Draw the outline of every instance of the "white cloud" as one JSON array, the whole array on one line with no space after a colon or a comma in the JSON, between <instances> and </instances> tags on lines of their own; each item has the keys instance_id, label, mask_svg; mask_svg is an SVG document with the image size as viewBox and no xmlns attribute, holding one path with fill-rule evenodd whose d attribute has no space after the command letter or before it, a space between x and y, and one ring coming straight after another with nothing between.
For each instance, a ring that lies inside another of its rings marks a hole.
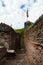
<instances>
[{"instance_id":1,"label":"white cloud","mask_svg":"<svg viewBox=\"0 0 43 65\"><path fill-rule=\"evenodd\" d=\"M43 0L42 1L40 0L39 0L34 4L33 5L31 8L30 12L29 13L30 15L29 20L33 22L37 21L35 20L38 19L40 15L41 16L43 13L43 6L42 2L43 4Z\"/></svg>"},{"instance_id":2,"label":"white cloud","mask_svg":"<svg viewBox=\"0 0 43 65\"><path fill-rule=\"evenodd\" d=\"M27 19L26 18L26 13L27 7L28 5L29 11L30 9L29 14L29 20L31 21L35 21L43 12L43 1L42 3L43 0L41 1L42 0L37 0L34 4L34 0L3 0L6 6L7 7L2 7L2 5L1 0L0 1L0 22L7 23L5 24L11 25L12 23L12 27L15 29L24 27L24 23ZM25 12L21 9L20 8L24 3L26 6L24 7L25 11Z\"/></svg>"}]
</instances>

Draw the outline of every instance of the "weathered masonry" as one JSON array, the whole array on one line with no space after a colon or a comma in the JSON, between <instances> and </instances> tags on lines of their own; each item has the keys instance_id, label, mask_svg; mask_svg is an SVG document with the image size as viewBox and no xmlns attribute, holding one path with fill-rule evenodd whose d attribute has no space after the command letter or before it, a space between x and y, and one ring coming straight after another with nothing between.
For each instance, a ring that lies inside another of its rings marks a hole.
<instances>
[{"instance_id":1,"label":"weathered masonry","mask_svg":"<svg viewBox=\"0 0 43 65\"><path fill-rule=\"evenodd\" d=\"M40 16L38 20L31 26L33 27L28 28L25 32L24 36L24 40L26 48L29 61L30 65L43 65L43 15L41 16Z\"/></svg>"},{"instance_id":2,"label":"weathered masonry","mask_svg":"<svg viewBox=\"0 0 43 65\"><path fill-rule=\"evenodd\" d=\"M5 23L0 23L0 64L4 58L5 58L7 53L8 53L7 49L10 50L14 50L17 51L15 50L20 49L20 34L15 32L13 28L8 25L4 24ZM15 53L15 52L14 51L14 53Z\"/></svg>"},{"instance_id":3,"label":"weathered masonry","mask_svg":"<svg viewBox=\"0 0 43 65\"><path fill-rule=\"evenodd\" d=\"M0 23L0 45L4 45L5 47L11 50L12 49L13 50L19 48L15 46L20 46L17 44L20 44L19 39L20 35L19 34L15 32L13 28L3 23ZM6 44L8 44L7 47L6 46Z\"/></svg>"}]
</instances>

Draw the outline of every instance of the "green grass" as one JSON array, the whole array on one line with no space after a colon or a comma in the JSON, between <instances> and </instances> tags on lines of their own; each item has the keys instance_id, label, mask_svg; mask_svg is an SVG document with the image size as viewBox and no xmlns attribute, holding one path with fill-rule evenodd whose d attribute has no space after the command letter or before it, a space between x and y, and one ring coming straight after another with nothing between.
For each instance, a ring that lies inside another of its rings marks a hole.
<instances>
[{"instance_id":1,"label":"green grass","mask_svg":"<svg viewBox=\"0 0 43 65\"><path fill-rule=\"evenodd\" d=\"M21 43L20 41L21 48L24 48L24 28L20 29L14 30L21 35L21 41L20 39Z\"/></svg>"},{"instance_id":2,"label":"green grass","mask_svg":"<svg viewBox=\"0 0 43 65\"><path fill-rule=\"evenodd\" d=\"M22 34L20 33L24 32L24 28L15 30L16 32Z\"/></svg>"}]
</instances>

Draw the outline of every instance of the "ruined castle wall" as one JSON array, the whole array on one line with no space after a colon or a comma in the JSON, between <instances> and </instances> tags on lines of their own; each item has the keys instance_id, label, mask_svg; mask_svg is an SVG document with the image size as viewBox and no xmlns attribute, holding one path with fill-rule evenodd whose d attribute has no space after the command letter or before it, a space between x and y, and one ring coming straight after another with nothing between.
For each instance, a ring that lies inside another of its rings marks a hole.
<instances>
[{"instance_id":1,"label":"ruined castle wall","mask_svg":"<svg viewBox=\"0 0 43 65\"><path fill-rule=\"evenodd\" d=\"M24 41L26 48L27 53L26 51L30 65L43 65L43 18L39 18L41 19L38 19L34 25L31 27L33 28L31 28L26 31L25 32L24 37Z\"/></svg>"}]
</instances>

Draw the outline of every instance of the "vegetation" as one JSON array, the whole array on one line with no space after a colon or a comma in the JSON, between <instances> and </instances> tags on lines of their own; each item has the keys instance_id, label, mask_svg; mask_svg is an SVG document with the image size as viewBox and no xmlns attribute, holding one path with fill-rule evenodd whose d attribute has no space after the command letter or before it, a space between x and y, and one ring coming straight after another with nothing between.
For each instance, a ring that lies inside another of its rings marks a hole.
<instances>
[{"instance_id":1,"label":"vegetation","mask_svg":"<svg viewBox=\"0 0 43 65\"><path fill-rule=\"evenodd\" d=\"M24 28L20 29L14 30L21 35L21 40L20 45L21 43L21 48L24 48Z\"/></svg>"},{"instance_id":2,"label":"vegetation","mask_svg":"<svg viewBox=\"0 0 43 65\"><path fill-rule=\"evenodd\" d=\"M16 32L22 34L24 32L24 28L15 30Z\"/></svg>"},{"instance_id":3,"label":"vegetation","mask_svg":"<svg viewBox=\"0 0 43 65\"><path fill-rule=\"evenodd\" d=\"M33 25L32 23L29 27L29 29L33 27Z\"/></svg>"}]
</instances>

